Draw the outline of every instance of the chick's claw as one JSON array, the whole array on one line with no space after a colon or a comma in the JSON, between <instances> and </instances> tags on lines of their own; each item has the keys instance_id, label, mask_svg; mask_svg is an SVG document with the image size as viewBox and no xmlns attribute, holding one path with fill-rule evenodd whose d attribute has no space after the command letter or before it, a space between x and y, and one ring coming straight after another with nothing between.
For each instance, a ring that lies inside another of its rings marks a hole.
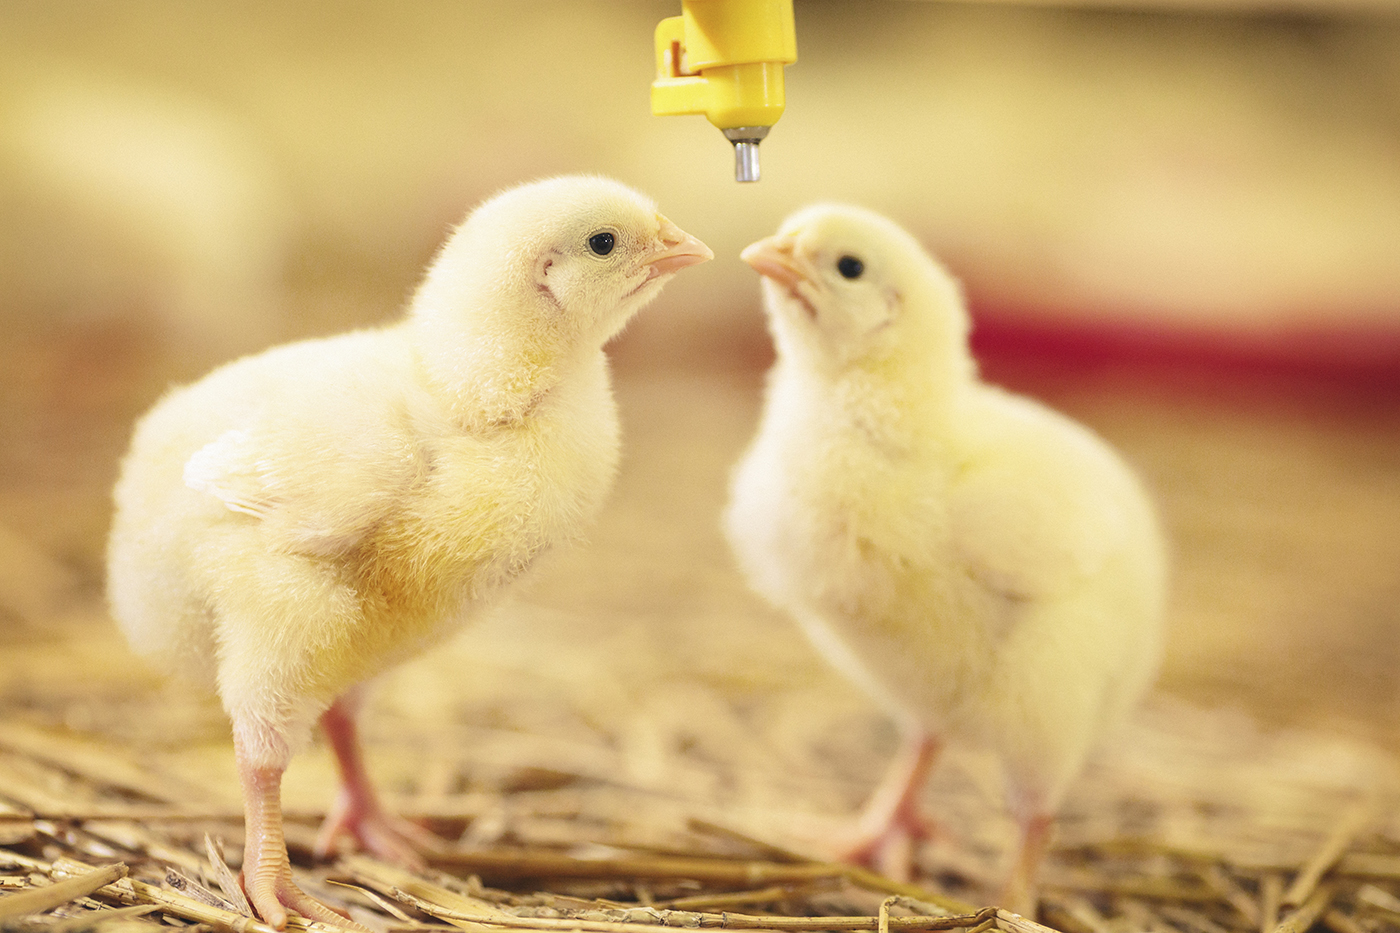
<instances>
[{"instance_id":1,"label":"chick's claw","mask_svg":"<svg viewBox=\"0 0 1400 933\"><path fill-rule=\"evenodd\" d=\"M289 909L307 918L359 930L365 929L344 914L319 902L298 888L291 877L290 865L285 848L279 841L249 838L241 879L245 893L256 914L270 925L279 930L285 929Z\"/></svg>"},{"instance_id":2,"label":"chick's claw","mask_svg":"<svg viewBox=\"0 0 1400 933\"><path fill-rule=\"evenodd\" d=\"M250 884L245 877L244 884L245 892L256 913L270 925L279 930L286 929L288 908L308 919L368 933L367 929L354 921L344 914L325 905L311 897L297 887L287 871L285 875L274 880L260 877Z\"/></svg>"},{"instance_id":3,"label":"chick's claw","mask_svg":"<svg viewBox=\"0 0 1400 933\"><path fill-rule=\"evenodd\" d=\"M881 784L866 803L852 837L846 840L840 856L843 861L872 868L896 880L910 880L916 843L942 834L941 826L922 812L919 795L941 749L941 742L920 732L907 736Z\"/></svg>"},{"instance_id":4,"label":"chick's claw","mask_svg":"<svg viewBox=\"0 0 1400 933\"><path fill-rule=\"evenodd\" d=\"M421 870L427 866L423 854L440 847L438 837L413 823L384 811L373 797L367 799L352 792L349 787L343 787L319 831L314 848L315 858L323 860L334 856L336 842L343 834L353 837L364 850L382 859L412 870Z\"/></svg>"},{"instance_id":5,"label":"chick's claw","mask_svg":"<svg viewBox=\"0 0 1400 933\"><path fill-rule=\"evenodd\" d=\"M415 871L427 866L420 852L430 852L439 847L439 839L431 833L386 811L380 803L368 774L358 736L355 714L364 692L357 688L334 702L322 715L321 724L336 757L342 780L341 789L331 810L318 833L313 853L319 860L332 856L337 838L343 834L351 835L367 852Z\"/></svg>"},{"instance_id":6,"label":"chick's claw","mask_svg":"<svg viewBox=\"0 0 1400 933\"><path fill-rule=\"evenodd\" d=\"M840 854L841 861L871 868L895 880L908 881L912 879L917 843L933 838L941 833L939 825L912 805L898 810L880 826L867 826L863 819L853 839L848 839Z\"/></svg>"}]
</instances>

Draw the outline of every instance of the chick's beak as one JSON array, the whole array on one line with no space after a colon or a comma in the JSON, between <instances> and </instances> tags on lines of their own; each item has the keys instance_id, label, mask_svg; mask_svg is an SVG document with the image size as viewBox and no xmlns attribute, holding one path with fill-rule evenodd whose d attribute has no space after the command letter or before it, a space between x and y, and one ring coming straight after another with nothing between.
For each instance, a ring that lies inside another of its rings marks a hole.
<instances>
[{"instance_id":1,"label":"chick's beak","mask_svg":"<svg viewBox=\"0 0 1400 933\"><path fill-rule=\"evenodd\" d=\"M741 252L740 258L760 274L791 290L808 277L794 255L795 239L788 235L774 235L751 244Z\"/></svg>"},{"instance_id":2,"label":"chick's beak","mask_svg":"<svg viewBox=\"0 0 1400 933\"><path fill-rule=\"evenodd\" d=\"M662 248L647 259L646 263L649 267L649 279L676 272L683 268L710 260L714 254L703 242L682 230L663 215L658 214L659 232Z\"/></svg>"}]
</instances>

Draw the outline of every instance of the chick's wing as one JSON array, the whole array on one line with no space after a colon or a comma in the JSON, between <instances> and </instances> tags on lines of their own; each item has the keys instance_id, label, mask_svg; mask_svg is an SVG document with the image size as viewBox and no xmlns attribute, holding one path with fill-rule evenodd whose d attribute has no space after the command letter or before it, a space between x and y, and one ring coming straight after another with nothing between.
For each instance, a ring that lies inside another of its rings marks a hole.
<instances>
[{"instance_id":1,"label":"chick's wing","mask_svg":"<svg viewBox=\"0 0 1400 933\"><path fill-rule=\"evenodd\" d=\"M1054 412L1026 400L997 393L987 413L1000 415L978 420L977 434L950 493L950 521L955 548L970 576L1013 601L1033 600L1063 591L1096 574L1129 533L1127 516L1123 512L1122 474L1113 455L1093 435Z\"/></svg>"},{"instance_id":2,"label":"chick's wing","mask_svg":"<svg viewBox=\"0 0 1400 933\"><path fill-rule=\"evenodd\" d=\"M184 463L184 484L220 499L229 510L257 518L281 548L331 558L351 550L398 505L428 469L428 459L413 430L405 399L395 393L395 374L360 365L353 377L327 381L312 380L302 385L252 378L239 388L253 400L242 407L250 414L194 452Z\"/></svg>"}]
</instances>

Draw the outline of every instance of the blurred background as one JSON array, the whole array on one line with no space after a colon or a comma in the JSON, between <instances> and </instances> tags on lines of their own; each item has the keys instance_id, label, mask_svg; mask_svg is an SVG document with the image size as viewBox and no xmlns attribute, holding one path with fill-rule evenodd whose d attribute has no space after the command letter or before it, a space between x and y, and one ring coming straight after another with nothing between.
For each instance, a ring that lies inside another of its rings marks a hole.
<instances>
[{"instance_id":1,"label":"blurred background","mask_svg":"<svg viewBox=\"0 0 1400 933\"><path fill-rule=\"evenodd\" d=\"M512 606L386 683L378 703L397 714L572 733L587 722L616 736L638 774L671 756L798 736L830 762L852 752L850 805L878 773L894 737L867 703L822 666L794 631L744 590L716 529L728 472L754 427L768 348L753 274L736 255L796 207L819 198L855 201L888 213L924 239L967 285L987 377L1041 397L1089 423L1122 449L1157 493L1177 555L1169 650L1158 697L1242 714L1269 727L1306 727L1400 751L1400 8L1388 0L1046 4L796 0L799 62L788 70L788 111L762 147L763 182L735 185L729 144L701 118L650 117L651 31L676 2L478 2L5 2L0 8L0 638L0 710L126 735L135 721L169 723L171 695L133 661L105 616L100 590L110 486L133 419L170 384L270 343L376 323L396 316L447 230L479 199L509 184L557 172L603 172L653 194L664 212L715 249L716 260L680 277L613 348L627 448L619 488L589 547L554 559ZM215 706L193 717L218 742L227 738Z\"/></svg>"}]
</instances>

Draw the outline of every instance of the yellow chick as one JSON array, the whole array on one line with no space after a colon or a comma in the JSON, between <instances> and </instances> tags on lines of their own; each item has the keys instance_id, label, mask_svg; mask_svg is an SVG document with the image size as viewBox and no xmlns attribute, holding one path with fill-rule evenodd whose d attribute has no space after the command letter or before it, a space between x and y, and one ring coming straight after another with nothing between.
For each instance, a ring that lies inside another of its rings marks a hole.
<instances>
[{"instance_id":1,"label":"yellow chick","mask_svg":"<svg viewBox=\"0 0 1400 933\"><path fill-rule=\"evenodd\" d=\"M319 716L341 766L342 792L320 835L322 852L343 831L383 856L414 861L413 830L384 813L365 774L353 726L357 685L442 639L487 604L547 548L577 537L599 509L616 473L620 434L603 345L682 268L713 258L710 249L658 213L653 201L618 183L597 177L559 177L511 189L479 205L454 232L433 261L404 319L381 328L285 345L239 360L167 395L139 422L114 491L116 508L107 555L110 608L135 649L216 687L231 721L247 819L243 882L255 910L267 923L284 928L288 911L344 922L293 884L283 834L279 785L286 766Z\"/></svg>"},{"instance_id":2,"label":"yellow chick","mask_svg":"<svg viewBox=\"0 0 1400 933\"><path fill-rule=\"evenodd\" d=\"M1165 573L1164 545L1151 504L1134 475L1106 444L1084 427L1036 403L980 381L968 347L969 320L959 287L910 235L882 216L852 206L816 205L789 216L776 235L748 246L741 257L762 275L763 298L776 353L757 436L735 471L723 525L751 586L793 617L823 655L896 717L905 740L899 756L864 809L850 857L906 874L909 842L923 831L917 796L945 738L954 737L988 746L1003 764L1008 806L1020 826L1019 850L1000 903L1032 912L1036 870L1048 846L1054 813L1097 739L1139 699L1155 676L1161 650Z\"/></svg>"}]
</instances>

